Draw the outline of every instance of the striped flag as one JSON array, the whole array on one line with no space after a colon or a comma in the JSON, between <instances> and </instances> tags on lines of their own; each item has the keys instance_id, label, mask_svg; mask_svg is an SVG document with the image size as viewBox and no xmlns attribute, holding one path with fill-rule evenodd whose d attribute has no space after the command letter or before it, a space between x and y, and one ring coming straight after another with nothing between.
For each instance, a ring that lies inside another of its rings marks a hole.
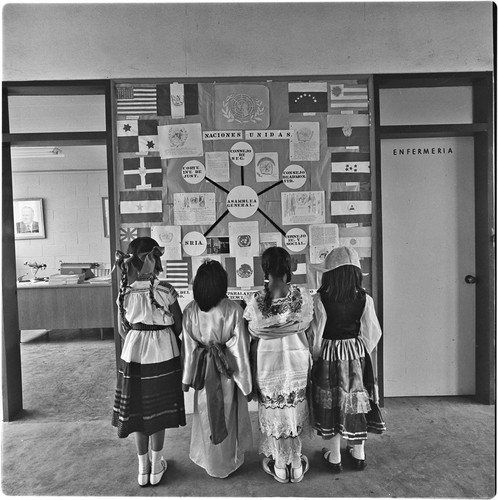
<instances>
[{"instance_id":1,"label":"striped flag","mask_svg":"<svg viewBox=\"0 0 498 500\"><path fill-rule=\"evenodd\" d=\"M168 260L163 263L163 267L165 271L165 278L170 284L176 288L187 288L189 284L190 279L189 270L189 262L184 260L176 261Z\"/></svg>"},{"instance_id":2,"label":"striped flag","mask_svg":"<svg viewBox=\"0 0 498 500\"><path fill-rule=\"evenodd\" d=\"M162 195L162 190L138 190L134 191L122 191L120 194L120 211L122 223L139 223L162 222L163 218Z\"/></svg>"},{"instance_id":3,"label":"striped flag","mask_svg":"<svg viewBox=\"0 0 498 500\"><path fill-rule=\"evenodd\" d=\"M123 161L124 177L125 189L149 189L155 187L163 187L163 175L160 157L138 157L136 158L125 158Z\"/></svg>"},{"instance_id":4,"label":"striped flag","mask_svg":"<svg viewBox=\"0 0 498 500\"><path fill-rule=\"evenodd\" d=\"M369 182L371 170L370 165L370 153L345 152L331 153L331 182Z\"/></svg>"},{"instance_id":5,"label":"striped flag","mask_svg":"<svg viewBox=\"0 0 498 500\"><path fill-rule=\"evenodd\" d=\"M330 192L331 204L331 222L336 223L370 223L372 211L371 192L367 191L360 191L356 192Z\"/></svg>"},{"instance_id":6,"label":"striped flag","mask_svg":"<svg viewBox=\"0 0 498 500\"><path fill-rule=\"evenodd\" d=\"M344 81L346 82L330 83L330 105L331 113L368 113L368 89L366 83L355 81Z\"/></svg>"},{"instance_id":7,"label":"striped flag","mask_svg":"<svg viewBox=\"0 0 498 500\"><path fill-rule=\"evenodd\" d=\"M340 245L355 248L360 257L371 257L372 249L371 232L372 228L368 226L359 226L357 227L339 227L339 237Z\"/></svg>"},{"instance_id":8,"label":"striped flag","mask_svg":"<svg viewBox=\"0 0 498 500\"><path fill-rule=\"evenodd\" d=\"M195 115L199 114L198 99L199 101L198 84L183 84L183 95L178 95L175 91L171 92L171 84L162 84L157 86L157 112L158 116L172 116L172 106L182 106L183 112L186 115Z\"/></svg>"},{"instance_id":9,"label":"striped flag","mask_svg":"<svg viewBox=\"0 0 498 500\"><path fill-rule=\"evenodd\" d=\"M158 120L133 120L117 120L118 152L159 152L158 129Z\"/></svg>"},{"instance_id":10,"label":"striped flag","mask_svg":"<svg viewBox=\"0 0 498 500\"><path fill-rule=\"evenodd\" d=\"M327 89L327 82L303 82L301 83L288 83L288 91L289 113L323 112L328 112Z\"/></svg>"},{"instance_id":11,"label":"striped flag","mask_svg":"<svg viewBox=\"0 0 498 500\"><path fill-rule=\"evenodd\" d=\"M117 115L141 115L146 114L153 115L157 115L157 96L156 87L138 87L127 85L123 86L119 86L116 88L117 98Z\"/></svg>"},{"instance_id":12,"label":"striped flag","mask_svg":"<svg viewBox=\"0 0 498 500\"><path fill-rule=\"evenodd\" d=\"M370 141L370 127L368 114L331 114L327 116L327 143L328 147L348 146L365 146L369 147Z\"/></svg>"}]
</instances>

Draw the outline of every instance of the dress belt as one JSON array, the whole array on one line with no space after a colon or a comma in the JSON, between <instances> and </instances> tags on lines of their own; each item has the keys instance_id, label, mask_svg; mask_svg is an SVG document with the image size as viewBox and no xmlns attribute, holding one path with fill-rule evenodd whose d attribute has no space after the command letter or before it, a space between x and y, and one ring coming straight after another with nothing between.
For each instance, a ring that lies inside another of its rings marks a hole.
<instances>
[{"instance_id":1,"label":"dress belt","mask_svg":"<svg viewBox=\"0 0 498 500\"><path fill-rule=\"evenodd\" d=\"M131 330L144 331L148 331L161 330L167 328L167 325L152 325L141 323L135 323L131 324Z\"/></svg>"}]
</instances>

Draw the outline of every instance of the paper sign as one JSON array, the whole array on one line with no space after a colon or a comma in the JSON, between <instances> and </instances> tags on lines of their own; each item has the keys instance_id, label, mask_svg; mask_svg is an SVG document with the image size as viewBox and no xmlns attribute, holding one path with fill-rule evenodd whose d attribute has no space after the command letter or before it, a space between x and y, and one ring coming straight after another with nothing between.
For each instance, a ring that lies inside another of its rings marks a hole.
<instances>
[{"instance_id":1,"label":"paper sign","mask_svg":"<svg viewBox=\"0 0 498 500\"><path fill-rule=\"evenodd\" d=\"M230 178L229 165L229 156L227 151L223 151L219 152L205 152L206 176L213 181L218 182L229 182Z\"/></svg>"},{"instance_id":2,"label":"paper sign","mask_svg":"<svg viewBox=\"0 0 498 500\"><path fill-rule=\"evenodd\" d=\"M231 140L242 139L242 131L203 131L203 141L212 140Z\"/></svg>"},{"instance_id":3,"label":"paper sign","mask_svg":"<svg viewBox=\"0 0 498 500\"><path fill-rule=\"evenodd\" d=\"M251 257L236 257L235 261L236 263L236 283L237 287L245 288L249 288L254 286L254 259Z\"/></svg>"},{"instance_id":4,"label":"paper sign","mask_svg":"<svg viewBox=\"0 0 498 500\"><path fill-rule=\"evenodd\" d=\"M293 136L290 142L290 161L319 161L320 157L319 151L320 145L320 139L319 122L290 122L290 128L293 132Z\"/></svg>"},{"instance_id":5,"label":"paper sign","mask_svg":"<svg viewBox=\"0 0 498 500\"><path fill-rule=\"evenodd\" d=\"M254 152L252 146L245 142L239 142L234 144L230 150L230 160L237 165L242 166L246 166L252 161L254 156Z\"/></svg>"},{"instance_id":6,"label":"paper sign","mask_svg":"<svg viewBox=\"0 0 498 500\"><path fill-rule=\"evenodd\" d=\"M228 224L229 228L230 252L236 257L251 257L259 254L259 226L257 221L250 221L246 222L231 222Z\"/></svg>"},{"instance_id":7,"label":"paper sign","mask_svg":"<svg viewBox=\"0 0 498 500\"><path fill-rule=\"evenodd\" d=\"M196 160L190 160L183 165L182 170L182 176L185 181L190 184L196 184L202 181L205 177L206 173L204 165L200 161Z\"/></svg>"},{"instance_id":8,"label":"paper sign","mask_svg":"<svg viewBox=\"0 0 498 500\"><path fill-rule=\"evenodd\" d=\"M192 256L198 256L204 253L206 249L206 239L202 233L194 231L188 233L183 237L182 244L183 249L186 254Z\"/></svg>"},{"instance_id":9,"label":"paper sign","mask_svg":"<svg viewBox=\"0 0 498 500\"><path fill-rule=\"evenodd\" d=\"M324 205L325 203L323 191L305 191L301 192L283 192L281 197L282 209L282 225L308 224L317 224L325 222L325 216Z\"/></svg>"},{"instance_id":10,"label":"paper sign","mask_svg":"<svg viewBox=\"0 0 498 500\"><path fill-rule=\"evenodd\" d=\"M294 132L291 130L268 130L264 131L258 130L247 130L245 133L245 140L276 140L281 139L288 140L292 139Z\"/></svg>"},{"instance_id":11,"label":"paper sign","mask_svg":"<svg viewBox=\"0 0 498 500\"><path fill-rule=\"evenodd\" d=\"M151 237L157 241L160 246L164 247L164 251L163 258L167 260L181 260L182 256L181 247L181 230L180 226L151 226Z\"/></svg>"},{"instance_id":12,"label":"paper sign","mask_svg":"<svg viewBox=\"0 0 498 500\"><path fill-rule=\"evenodd\" d=\"M308 244L308 235L303 229L299 228L292 228L286 233L285 238L285 244L289 251L295 252L299 252L304 250Z\"/></svg>"},{"instance_id":13,"label":"paper sign","mask_svg":"<svg viewBox=\"0 0 498 500\"><path fill-rule=\"evenodd\" d=\"M337 224L321 224L317 225L310 225L309 228L310 256L310 264L319 264L323 262L330 251L334 248L340 246L339 237L339 228Z\"/></svg>"},{"instance_id":14,"label":"paper sign","mask_svg":"<svg viewBox=\"0 0 498 500\"><path fill-rule=\"evenodd\" d=\"M279 179L279 175L278 152L267 152L265 153L255 153L255 177L257 182L277 182Z\"/></svg>"},{"instance_id":15,"label":"paper sign","mask_svg":"<svg viewBox=\"0 0 498 500\"><path fill-rule=\"evenodd\" d=\"M215 193L174 193L174 219L175 225L210 225L214 223L216 219L215 200Z\"/></svg>"},{"instance_id":16,"label":"paper sign","mask_svg":"<svg viewBox=\"0 0 498 500\"><path fill-rule=\"evenodd\" d=\"M194 124L187 124L169 125L157 126L160 145L159 148L161 158L166 158L197 157L203 155L203 146L201 134L201 126L199 122Z\"/></svg>"},{"instance_id":17,"label":"paper sign","mask_svg":"<svg viewBox=\"0 0 498 500\"><path fill-rule=\"evenodd\" d=\"M283 182L288 188L293 189L298 189L303 186L306 182L307 176L305 169L297 164L293 164L285 168L282 174L282 178Z\"/></svg>"},{"instance_id":18,"label":"paper sign","mask_svg":"<svg viewBox=\"0 0 498 500\"><path fill-rule=\"evenodd\" d=\"M257 211L259 204L259 199L255 191L250 186L240 185L242 186L237 186L230 191L226 199L226 205L229 212L235 217L244 219L250 217Z\"/></svg>"},{"instance_id":19,"label":"paper sign","mask_svg":"<svg viewBox=\"0 0 498 500\"><path fill-rule=\"evenodd\" d=\"M279 232L271 232L267 233L260 233L260 252L261 254L268 248L275 246L282 247L282 234Z\"/></svg>"}]
</instances>

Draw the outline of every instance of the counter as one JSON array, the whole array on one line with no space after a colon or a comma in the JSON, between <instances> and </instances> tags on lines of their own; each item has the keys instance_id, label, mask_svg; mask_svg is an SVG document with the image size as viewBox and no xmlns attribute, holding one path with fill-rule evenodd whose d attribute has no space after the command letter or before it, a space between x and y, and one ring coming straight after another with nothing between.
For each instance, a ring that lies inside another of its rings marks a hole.
<instances>
[{"instance_id":1,"label":"counter","mask_svg":"<svg viewBox=\"0 0 498 500\"><path fill-rule=\"evenodd\" d=\"M47 282L17 282L17 288L19 319L19 326L20 330L39 329L69 329L100 328L103 336L103 328L114 327L112 289L110 282L100 283L86 283L71 285L54 285Z\"/></svg>"}]
</instances>

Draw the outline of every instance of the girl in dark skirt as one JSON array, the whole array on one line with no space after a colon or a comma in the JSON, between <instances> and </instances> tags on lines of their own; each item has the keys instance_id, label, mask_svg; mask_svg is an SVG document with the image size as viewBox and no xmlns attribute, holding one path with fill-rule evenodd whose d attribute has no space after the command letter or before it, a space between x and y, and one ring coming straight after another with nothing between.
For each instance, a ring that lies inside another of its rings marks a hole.
<instances>
[{"instance_id":1,"label":"girl in dark skirt","mask_svg":"<svg viewBox=\"0 0 498 500\"><path fill-rule=\"evenodd\" d=\"M118 437L123 438L134 432L139 464L138 482L141 486L158 484L168 465L162 456L165 429L186 425L181 381L182 371L178 339L182 326L182 313L177 301L177 293L169 283L160 281L157 276L162 270L160 258L163 252L154 239L147 237L139 237L130 243L127 254L118 251L116 264L121 270L121 285L117 301L120 313L120 333L124 339L113 410L112 425L118 428Z\"/></svg>"},{"instance_id":2,"label":"girl in dark skirt","mask_svg":"<svg viewBox=\"0 0 498 500\"><path fill-rule=\"evenodd\" d=\"M367 438L367 430L380 433L387 430L378 406L378 388L370 356L381 336L381 331L372 300L362 287L362 276L359 257L354 248L341 247L331 250L320 269L323 273L321 286L314 298L314 316L312 324L313 344L312 395L313 426L322 438L330 441L330 447L322 450L324 457L334 472L342 471L340 447L341 436L348 441L347 449L351 456L356 469L364 469L366 465L364 442Z\"/></svg>"}]
</instances>

